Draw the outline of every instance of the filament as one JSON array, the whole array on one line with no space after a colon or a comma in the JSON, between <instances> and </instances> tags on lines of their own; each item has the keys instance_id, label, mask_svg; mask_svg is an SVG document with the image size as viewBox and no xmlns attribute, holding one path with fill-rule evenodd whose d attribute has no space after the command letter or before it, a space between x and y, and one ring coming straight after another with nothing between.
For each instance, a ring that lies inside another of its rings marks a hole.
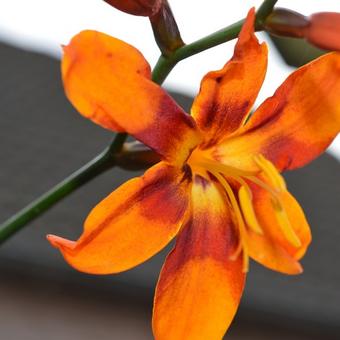
<instances>
[{"instance_id":1,"label":"filament","mask_svg":"<svg viewBox=\"0 0 340 340\"><path fill-rule=\"evenodd\" d=\"M268 177L274 187L283 191L287 189L286 185L284 180L275 167L271 162L266 159L261 155L256 155L258 156L254 156L254 160L260 168Z\"/></svg>"},{"instance_id":2,"label":"filament","mask_svg":"<svg viewBox=\"0 0 340 340\"><path fill-rule=\"evenodd\" d=\"M254 160L259 169L256 171L249 171L243 170L208 159L204 157L197 157L193 163L197 167L205 170L213 175L223 187L228 197L238 224L239 234L239 241L237 247L229 259L236 260L242 253L243 261L243 272L247 272L249 267L248 229L260 235L264 235L264 231L257 218L253 203L253 195L248 183L251 182L263 189L270 195L270 200L278 224L286 240L293 246L297 248L301 247L301 242L299 238L292 227L283 203L282 196L287 190L285 182L283 178L273 164L262 155L255 155ZM235 181L239 184L237 199L232 188L228 182L228 178ZM264 180L258 177L259 173L263 173Z\"/></svg>"},{"instance_id":3,"label":"filament","mask_svg":"<svg viewBox=\"0 0 340 340\"><path fill-rule=\"evenodd\" d=\"M246 243L246 233L245 224L235 196L230 186L223 176L217 172L209 170L219 181L226 191L227 194L234 210L239 227L240 235L240 243L235 252L231 257L233 259L237 258L241 248L243 251L243 272L248 272L249 268L249 262L248 247Z\"/></svg>"},{"instance_id":4,"label":"filament","mask_svg":"<svg viewBox=\"0 0 340 340\"><path fill-rule=\"evenodd\" d=\"M299 238L292 227L285 210L280 203L279 205L275 202L273 202L273 206L276 213L277 220L283 233L286 238L293 246L297 248L301 246L301 242Z\"/></svg>"},{"instance_id":5,"label":"filament","mask_svg":"<svg viewBox=\"0 0 340 340\"><path fill-rule=\"evenodd\" d=\"M252 198L249 194L247 189L243 186L242 185L238 192L239 196L239 199L241 208L246 221L248 226L256 233L261 234L263 234L262 228L260 226L258 222L254 211L252 202Z\"/></svg>"}]
</instances>

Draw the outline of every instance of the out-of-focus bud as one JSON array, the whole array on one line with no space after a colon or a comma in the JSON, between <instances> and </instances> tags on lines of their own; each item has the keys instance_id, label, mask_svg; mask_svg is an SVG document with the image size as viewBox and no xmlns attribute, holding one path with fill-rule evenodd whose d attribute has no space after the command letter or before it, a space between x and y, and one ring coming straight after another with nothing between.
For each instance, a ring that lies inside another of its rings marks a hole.
<instances>
[{"instance_id":1,"label":"out-of-focus bud","mask_svg":"<svg viewBox=\"0 0 340 340\"><path fill-rule=\"evenodd\" d=\"M103 0L106 2L116 8L127 13L139 16L152 16L156 14L162 6L163 0Z\"/></svg>"},{"instance_id":2,"label":"out-of-focus bud","mask_svg":"<svg viewBox=\"0 0 340 340\"><path fill-rule=\"evenodd\" d=\"M184 45L176 22L168 2L167 0L103 0L106 2L116 8L127 13L140 16L148 16L150 20L157 45L158 45L163 55L168 55L178 48Z\"/></svg>"},{"instance_id":3,"label":"out-of-focus bud","mask_svg":"<svg viewBox=\"0 0 340 340\"><path fill-rule=\"evenodd\" d=\"M183 41L181 38L180 32L170 7L167 0L164 0L162 5L160 9L155 15L150 17L150 20L155 38L157 44L162 52L163 55L168 55L175 50L180 47L184 45Z\"/></svg>"},{"instance_id":4,"label":"out-of-focus bud","mask_svg":"<svg viewBox=\"0 0 340 340\"><path fill-rule=\"evenodd\" d=\"M303 38L305 36L305 32L309 25L309 21L308 18L297 12L281 8L277 8L265 19L264 26L265 30L273 34L291 37Z\"/></svg>"},{"instance_id":5,"label":"out-of-focus bud","mask_svg":"<svg viewBox=\"0 0 340 340\"><path fill-rule=\"evenodd\" d=\"M340 13L328 12L316 13L308 17L306 17L299 13L287 9L277 8L265 19L264 26L265 30L275 35L300 38L304 38L309 42L318 47L323 49L340 51Z\"/></svg>"},{"instance_id":6,"label":"out-of-focus bud","mask_svg":"<svg viewBox=\"0 0 340 340\"><path fill-rule=\"evenodd\" d=\"M137 170L144 170L157 163L161 160L159 155L144 145L137 141L135 142L125 143L122 152L115 156L116 165L123 169L128 170L136 171Z\"/></svg>"},{"instance_id":7,"label":"out-of-focus bud","mask_svg":"<svg viewBox=\"0 0 340 340\"><path fill-rule=\"evenodd\" d=\"M330 50L335 50L340 51L340 13L330 12L323 12L319 13L316 13L310 16L309 19L310 24L305 34L305 38L311 43L323 49Z\"/></svg>"}]
</instances>

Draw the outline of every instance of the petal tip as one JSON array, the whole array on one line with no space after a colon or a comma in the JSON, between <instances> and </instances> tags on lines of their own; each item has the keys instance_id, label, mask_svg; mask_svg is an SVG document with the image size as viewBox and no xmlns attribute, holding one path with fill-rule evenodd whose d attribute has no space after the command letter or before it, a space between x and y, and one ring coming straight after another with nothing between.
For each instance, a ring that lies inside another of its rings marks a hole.
<instances>
[{"instance_id":1,"label":"petal tip","mask_svg":"<svg viewBox=\"0 0 340 340\"><path fill-rule=\"evenodd\" d=\"M53 247L60 249L60 248L64 248L73 249L75 245L76 242L75 241L71 241L55 235L49 234L46 237L47 239Z\"/></svg>"},{"instance_id":2,"label":"petal tip","mask_svg":"<svg viewBox=\"0 0 340 340\"><path fill-rule=\"evenodd\" d=\"M303 273L303 271L304 271L302 266L300 262L296 262L296 266L295 266L294 270L290 271L292 272L287 272L288 275L299 275Z\"/></svg>"},{"instance_id":3,"label":"petal tip","mask_svg":"<svg viewBox=\"0 0 340 340\"><path fill-rule=\"evenodd\" d=\"M256 11L254 6L250 8L247 14L246 18L246 22L248 22L248 21L254 25L256 15Z\"/></svg>"},{"instance_id":4,"label":"petal tip","mask_svg":"<svg viewBox=\"0 0 340 340\"><path fill-rule=\"evenodd\" d=\"M253 6L249 9L248 14L249 15L255 15L255 6Z\"/></svg>"},{"instance_id":5,"label":"petal tip","mask_svg":"<svg viewBox=\"0 0 340 340\"><path fill-rule=\"evenodd\" d=\"M256 16L255 7L252 7L248 12L243 24L240 32L238 41L236 45L236 48L244 45L244 44L250 40L256 39L254 41L258 44L257 38L255 36L255 18Z\"/></svg>"}]
</instances>

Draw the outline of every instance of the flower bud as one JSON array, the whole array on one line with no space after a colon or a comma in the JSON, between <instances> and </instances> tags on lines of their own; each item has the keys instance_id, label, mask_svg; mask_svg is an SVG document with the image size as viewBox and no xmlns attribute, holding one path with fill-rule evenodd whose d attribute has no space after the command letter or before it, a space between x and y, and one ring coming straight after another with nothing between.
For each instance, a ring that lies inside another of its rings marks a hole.
<instances>
[{"instance_id":1,"label":"flower bud","mask_svg":"<svg viewBox=\"0 0 340 340\"><path fill-rule=\"evenodd\" d=\"M308 18L299 13L290 10L279 8L273 11L266 19L264 24L264 28L269 32L276 35L280 35L290 37L302 38L305 36L305 32L309 25Z\"/></svg>"},{"instance_id":2,"label":"flower bud","mask_svg":"<svg viewBox=\"0 0 340 340\"><path fill-rule=\"evenodd\" d=\"M160 9L154 16L150 17L150 20L156 42L160 49L163 55L168 55L178 48L184 45L177 24L167 0L164 0L163 5Z\"/></svg>"},{"instance_id":3,"label":"flower bud","mask_svg":"<svg viewBox=\"0 0 340 340\"><path fill-rule=\"evenodd\" d=\"M122 152L115 156L116 163L115 164L121 168L127 170L133 171L140 170L144 170L157 163L161 160L159 155L136 140L135 142L125 143Z\"/></svg>"},{"instance_id":4,"label":"flower bud","mask_svg":"<svg viewBox=\"0 0 340 340\"><path fill-rule=\"evenodd\" d=\"M163 1L161 0L103 0L105 1L109 4L118 9L127 13L140 16L149 16L149 17L154 15L158 12L161 7Z\"/></svg>"},{"instance_id":5,"label":"flower bud","mask_svg":"<svg viewBox=\"0 0 340 340\"><path fill-rule=\"evenodd\" d=\"M335 50L340 51L340 13L330 12L324 12L320 13L316 13L310 16L309 20L310 24L305 34L305 38L311 43L323 49L330 50Z\"/></svg>"},{"instance_id":6,"label":"flower bud","mask_svg":"<svg viewBox=\"0 0 340 340\"><path fill-rule=\"evenodd\" d=\"M309 17L306 17L299 13L289 10L280 8L274 10L266 19L264 25L265 30L275 35L300 38L305 38L307 41L316 46L323 49L340 51L340 13L328 12L315 13Z\"/></svg>"}]
</instances>

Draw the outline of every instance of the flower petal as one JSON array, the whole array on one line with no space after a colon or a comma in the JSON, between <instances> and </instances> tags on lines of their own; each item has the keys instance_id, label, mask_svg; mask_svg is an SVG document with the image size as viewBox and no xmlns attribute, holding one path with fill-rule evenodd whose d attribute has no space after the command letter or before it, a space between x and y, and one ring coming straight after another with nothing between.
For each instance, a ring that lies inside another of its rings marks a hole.
<instances>
[{"instance_id":1,"label":"flower petal","mask_svg":"<svg viewBox=\"0 0 340 340\"><path fill-rule=\"evenodd\" d=\"M230 258L237 246L237 240L230 212L230 208L223 193L216 185L197 176L193 186L192 208L193 210L191 218L179 234L175 248L168 256L162 270L156 290L154 306L153 327L155 338L159 340L166 339L221 339L229 326L237 310L244 285L245 275L242 271L242 261L241 256L233 262Z\"/></svg>"},{"instance_id":2,"label":"flower petal","mask_svg":"<svg viewBox=\"0 0 340 340\"><path fill-rule=\"evenodd\" d=\"M133 179L124 184L101 202L92 210L85 222L84 231L78 241L74 242L52 235L48 236L49 241L61 251L66 261L72 266L80 271L89 273L102 274L121 272L137 265L151 257L169 243L177 233L183 221L188 206L191 181L191 175L180 171L175 168L160 162L147 171L142 177Z\"/></svg>"},{"instance_id":3,"label":"flower petal","mask_svg":"<svg viewBox=\"0 0 340 340\"><path fill-rule=\"evenodd\" d=\"M248 232L249 254L256 261L271 269L288 274L297 274L302 272L302 268L298 261L304 255L311 240L311 234L309 226L302 209L298 203L291 194L287 191L280 193L280 201L287 215L291 227L301 243L300 247L295 247L288 241L283 232L278 220L272 201L272 196L266 191L252 184L254 210L258 221L263 231L263 236L251 231Z\"/></svg>"},{"instance_id":4,"label":"flower petal","mask_svg":"<svg viewBox=\"0 0 340 340\"><path fill-rule=\"evenodd\" d=\"M62 63L62 75L67 96L80 113L103 127L116 131L126 131L168 159L175 158L180 162L187 157L189 152L197 143L199 139L194 120L182 110L162 88L151 81L151 75L150 66L139 51L125 42L95 31L83 31L74 37L68 46L64 47L64 55Z\"/></svg>"},{"instance_id":5,"label":"flower petal","mask_svg":"<svg viewBox=\"0 0 340 340\"><path fill-rule=\"evenodd\" d=\"M217 149L214 155L222 161L241 168L249 168L256 167L253 158L255 154L262 154L276 165L279 171L301 167L315 158L322 153L336 136L340 130L340 53L330 53L302 67L290 75L284 83L278 88L273 97L268 98L258 109L243 128L239 131L238 136L225 141Z\"/></svg>"},{"instance_id":6,"label":"flower petal","mask_svg":"<svg viewBox=\"0 0 340 340\"><path fill-rule=\"evenodd\" d=\"M206 140L206 147L216 144L221 139L243 125L254 103L263 82L265 76L267 64L267 48L265 44L260 45L254 33L254 26L255 12L253 8L249 13L240 33L238 41L235 47L234 55L230 61L219 71L210 72L202 79L200 92L194 102L192 109L192 113L199 127L204 133Z\"/></svg>"}]
</instances>

